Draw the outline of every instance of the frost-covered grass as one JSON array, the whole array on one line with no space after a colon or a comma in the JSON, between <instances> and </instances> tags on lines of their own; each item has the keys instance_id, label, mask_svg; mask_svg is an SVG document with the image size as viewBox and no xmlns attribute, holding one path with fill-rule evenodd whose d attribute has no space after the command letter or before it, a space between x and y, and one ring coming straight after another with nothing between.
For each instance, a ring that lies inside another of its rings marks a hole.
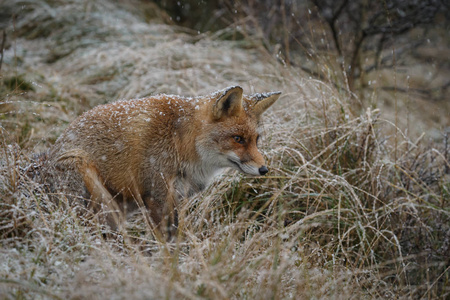
<instances>
[{"instance_id":1,"label":"frost-covered grass","mask_svg":"<svg viewBox=\"0 0 450 300\"><path fill-rule=\"evenodd\" d=\"M296 68L283 66L256 44L243 50L233 42L220 40L213 35L189 35L178 28L154 22L145 23L138 8L130 6L118 8L106 0L93 2L75 1L35 1L24 1L15 23L17 35L5 53L1 74L3 79L19 76L34 88L25 90L1 85L0 208L0 298L12 299L37 298L141 299L182 298L243 299L274 299L449 298L450 192L448 149L445 145L430 145L425 137L413 141L376 111L368 110L359 116L354 114L349 99L330 84L311 79ZM164 92L194 96L208 93L235 84L241 85L247 93L282 90L283 96L266 116L263 148L271 173L261 178L247 178L232 172L223 175L206 191L183 202L180 207L179 236L175 244L155 240L139 213L128 221L127 230L114 238L103 239L104 230L61 196L56 204L43 189L24 174L33 153L47 149L75 116L100 103Z\"/></svg>"}]
</instances>

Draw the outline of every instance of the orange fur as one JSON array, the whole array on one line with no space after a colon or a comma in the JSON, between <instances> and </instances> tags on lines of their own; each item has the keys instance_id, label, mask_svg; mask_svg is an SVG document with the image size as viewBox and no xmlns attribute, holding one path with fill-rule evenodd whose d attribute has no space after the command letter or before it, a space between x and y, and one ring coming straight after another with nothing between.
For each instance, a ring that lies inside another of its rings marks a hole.
<instances>
[{"instance_id":1,"label":"orange fur","mask_svg":"<svg viewBox=\"0 0 450 300\"><path fill-rule=\"evenodd\" d=\"M231 87L208 96L191 98L169 95L161 95L147 98L125 101L120 101L96 107L77 118L66 130L56 142L49 154L50 161L58 170L74 170L78 173L91 198L92 208L95 212L100 211L102 206L106 206L113 215L106 218L108 224L115 228L123 221L122 212L128 207L145 207L153 224L159 226L167 221L171 232L176 225L175 209L179 198L190 195L205 188L215 173L221 169L230 167L251 175L264 175L267 171L264 160L256 145L261 114L279 98L280 93L257 94L246 96L240 87Z\"/></svg>"}]
</instances>

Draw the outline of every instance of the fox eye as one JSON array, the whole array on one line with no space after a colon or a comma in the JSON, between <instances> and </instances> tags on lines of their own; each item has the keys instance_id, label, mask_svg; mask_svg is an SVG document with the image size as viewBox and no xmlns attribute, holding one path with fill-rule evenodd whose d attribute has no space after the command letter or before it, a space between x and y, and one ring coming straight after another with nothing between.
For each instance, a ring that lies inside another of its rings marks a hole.
<instances>
[{"instance_id":1,"label":"fox eye","mask_svg":"<svg viewBox=\"0 0 450 300\"><path fill-rule=\"evenodd\" d=\"M244 138L241 136L233 136L234 141L240 144L244 144L245 142Z\"/></svg>"}]
</instances>

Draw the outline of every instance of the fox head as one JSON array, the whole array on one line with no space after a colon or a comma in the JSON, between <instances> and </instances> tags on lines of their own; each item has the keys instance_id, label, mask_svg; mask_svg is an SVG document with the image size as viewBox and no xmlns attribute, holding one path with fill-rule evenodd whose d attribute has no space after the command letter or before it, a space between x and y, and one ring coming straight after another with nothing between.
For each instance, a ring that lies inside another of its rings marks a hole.
<instances>
[{"instance_id":1,"label":"fox head","mask_svg":"<svg viewBox=\"0 0 450 300\"><path fill-rule=\"evenodd\" d=\"M243 95L243 89L237 85L216 93L204 112L208 115L207 122L204 126L197 143L197 149L203 161L220 168L230 167L249 175L265 175L268 171L263 157L258 148L258 143L261 132L259 127L261 115L278 99L281 93L277 92L249 95Z\"/></svg>"}]
</instances>

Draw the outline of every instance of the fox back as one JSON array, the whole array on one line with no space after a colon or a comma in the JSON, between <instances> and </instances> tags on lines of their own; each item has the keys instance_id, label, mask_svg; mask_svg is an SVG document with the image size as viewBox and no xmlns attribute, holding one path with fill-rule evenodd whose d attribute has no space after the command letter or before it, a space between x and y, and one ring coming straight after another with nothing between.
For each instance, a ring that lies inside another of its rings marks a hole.
<instances>
[{"instance_id":1,"label":"fox back","mask_svg":"<svg viewBox=\"0 0 450 300\"><path fill-rule=\"evenodd\" d=\"M166 218L172 228L176 226L176 217L174 212L179 198L191 195L204 189L209 183L216 173L225 168L232 168L249 175L265 175L268 171L263 157L257 147L260 132L261 114L279 98L280 92L263 94L243 95L242 87L234 86L203 97L189 98L171 95L161 95L140 99L116 102L96 107L77 118L58 139L49 154L49 164L54 168L65 188L74 187L70 194L79 194L88 199L88 204L94 212L99 212L105 206L118 213L106 215L106 222L115 229L120 224L124 214L138 207L144 207L148 212L150 222L156 227L160 226Z\"/></svg>"}]
</instances>

